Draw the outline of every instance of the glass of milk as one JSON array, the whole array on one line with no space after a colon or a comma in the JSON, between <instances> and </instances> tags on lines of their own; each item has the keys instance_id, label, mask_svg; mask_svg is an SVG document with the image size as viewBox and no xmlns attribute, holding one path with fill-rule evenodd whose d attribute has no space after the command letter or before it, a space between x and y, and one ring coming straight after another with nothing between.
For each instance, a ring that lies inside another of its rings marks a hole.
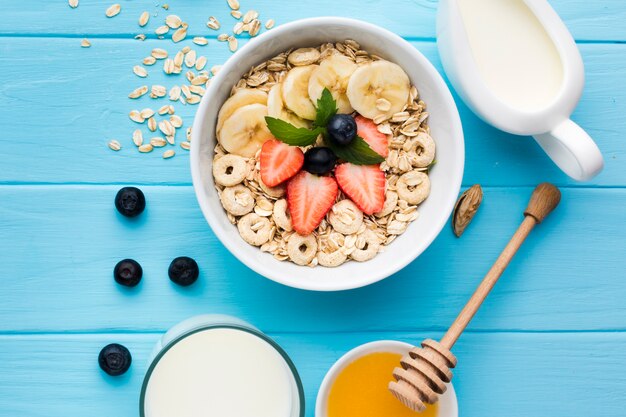
<instances>
[{"instance_id":1,"label":"glass of milk","mask_svg":"<svg viewBox=\"0 0 626 417\"><path fill-rule=\"evenodd\" d=\"M142 387L140 401L140 417L304 417L304 397L302 385L296 369L289 357L276 342L249 324L233 317L220 315L202 315L186 320L171 328L156 345Z\"/></svg>"},{"instance_id":2,"label":"glass of milk","mask_svg":"<svg viewBox=\"0 0 626 417\"><path fill-rule=\"evenodd\" d=\"M554 162L567 174L577 180L589 180L603 169L603 158L595 143L587 133L569 118L581 96L584 83L584 70L581 57L573 39L562 21L546 0L440 0L437 21L437 40L443 66L453 86L467 105L486 122L504 131L519 135L532 135Z\"/></svg>"}]
</instances>

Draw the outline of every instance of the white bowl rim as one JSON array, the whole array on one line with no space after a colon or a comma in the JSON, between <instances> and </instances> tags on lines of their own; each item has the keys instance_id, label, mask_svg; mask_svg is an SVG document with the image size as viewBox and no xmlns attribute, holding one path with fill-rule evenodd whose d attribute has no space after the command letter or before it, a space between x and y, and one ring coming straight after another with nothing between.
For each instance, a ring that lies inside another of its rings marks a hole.
<instances>
[{"instance_id":1,"label":"white bowl rim","mask_svg":"<svg viewBox=\"0 0 626 417\"><path fill-rule=\"evenodd\" d=\"M224 246L241 262L249 268L267 278L284 285L305 290L324 291L339 291L360 288L382 280L398 272L422 254L436 238L444 227L456 201L461 186L464 169L464 158L465 152L464 137L460 118L456 104L448 87L442 77L429 60L406 40L390 31L374 24L355 19L329 16L302 19L283 24L252 39L231 57L226 62L212 81L201 101L195 115L192 130L190 162L193 186L199 205L212 230ZM456 170L450 181L451 192L445 204L440 208L448 214L440 217L439 222L431 227L430 233L422 238L419 245L415 245L410 251L412 256L406 256L383 270L372 270L368 275L353 277L348 280L337 280L331 283L325 282L325 286L310 284L281 273L280 268L274 268L275 263L263 263L241 256L237 246L246 243L242 240L236 243L221 233L218 223L208 208L209 202L202 189L202 181L199 164L200 140L199 133L210 104L210 99L216 92L223 77L231 71L236 71L239 59L262 44L291 31L311 26L332 24L350 26L379 35L383 39L392 42L398 47L407 49L412 55L432 77L446 107L451 108L453 115L451 128L459 139L457 145L459 149L455 163Z\"/></svg>"},{"instance_id":2,"label":"white bowl rim","mask_svg":"<svg viewBox=\"0 0 626 417\"><path fill-rule=\"evenodd\" d=\"M315 417L328 417L324 409L329 391L336 377L348 364L361 357L371 353L381 352L400 353L406 352L415 346L408 343L394 340L380 340L363 344L356 347L347 352L336 361L327 372L319 388L316 400L315 409ZM439 398L440 402L440 409L438 417L458 417L458 400L452 383L448 383L446 392Z\"/></svg>"}]
</instances>

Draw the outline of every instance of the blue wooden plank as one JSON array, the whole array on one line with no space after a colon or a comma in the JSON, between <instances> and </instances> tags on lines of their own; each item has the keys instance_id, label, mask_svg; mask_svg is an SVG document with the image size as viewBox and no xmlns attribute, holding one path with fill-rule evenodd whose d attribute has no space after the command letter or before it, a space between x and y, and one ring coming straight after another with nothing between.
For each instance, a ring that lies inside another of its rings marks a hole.
<instances>
[{"instance_id":1,"label":"blue wooden plank","mask_svg":"<svg viewBox=\"0 0 626 417\"><path fill-rule=\"evenodd\" d=\"M626 361L626 333L559 333L555 334L509 333L463 334L454 350L459 360L454 379L461 415L469 417L499 416L516 417L592 416L623 417L623 405L626 400L626 375L618 371ZM0 415L27 417L45 416L84 417L136 416L140 387L150 351L159 334L90 334L75 335L0 336ZM431 333L374 333L318 334L313 337L296 333L273 335L292 357L300 372L305 389L307 417L312 417L317 390L326 371L344 352L361 343L382 339L393 339L416 343L427 337L438 336ZM119 378L106 377L98 368L96 359L100 348L109 342L119 342L129 347L134 359L130 372Z\"/></svg>"},{"instance_id":2,"label":"blue wooden plank","mask_svg":"<svg viewBox=\"0 0 626 417\"><path fill-rule=\"evenodd\" d=\"M286 288L262 278L243 266L217 241L199 211L191 187L143 187L147 200L147 211L134 222L117 215L112 203L117 187L59 186L0 187L0 252L6 261L0 288L0 331L11 332L20 331L163 330L188 316L208 312L223 312L243 317L270 331L341 331L446 329L515 229L530 194L530 188L486 188L483 206L463 237L457 240L448 226L430 248L405 270L377 285L344 293L320 294ZM470 327L475 330L626 330L626 287L623 282L625 259L626 189L570 189L563 189L563 202L554 214L532 234ZM166 272L170 260L183 254L196 258L202 270L200 282L184 290L169 282ZM111 277L114 263L128 256L142 263L145 276L139 287L129 290L117 286Z\"/></svg>"},{"instance_id":3,"label":"blue wooden plank","mask_svg":"<svg viewBox=\"0 0 626 417\"><path fill-rule=\"evenodd\" d=\"M2 141L5 156L0 174L0 183L114 183L131 182L157 184L190 184L187 152L177 147L178 156L164 162L159 151L149 155L138 154L131 142L131 133L138 126L128 118L128 111L148 107L156 108L171 102L166 99L154 100L147 97L135 101L125 98L129 92L141 85L161 84L171 86L183 82L184 76L166 76L157 65L149 67L150 75L145 79L137 78L130 70L157 45L167 48L172 54L183 46L173 47L170 42L96 39L90 49L79 48L80 39L55 40L53 48L46 47L44 56L41 48L48 44L45 39L0 38L0 64L3 70L0 76L0 93L5 105L0 121L5 128ZM626 89L619 76L626 71L626 45L581 45L587 68L587 86L581 104L573 117L594 136L606 156L606 169L589 185L626 186L626 164L622 163L626 155L622 134L626 129ZM458 100L465 131L467 156L464 183L502 186L531 185L547 180L563 185L575 183L559 171L532 140L504 134L484 124ZM192 46L209 58L209 66L223 62L230 55L225 44L214 42L206 47ZM441 69L435 44L430 42L414 42L415 47L419 49ZM177 104L176 110L183 118L186 126L191 125L196 107ZM113 138L120 140L124 148L117 154L107 148L106 143ZM154 136L143 125L145 137Z\"/></svg>"},{"instance_id":4,"label":"blue wooden plank","mask_svg":"<svg viewBox=\"0 0 626 417\"><path fill-rule=\"evenodd\" d=\"M0 22L0 35L29 35L33 33L60 35L83 36L87 34L96 34L100 36L128 36L144 31L152 33L170 13L176 14L188 22L190 34L215 34L205 26L208 17L214 15L222 22L224 31L230 31L236 22L229 14L230 10L224 0L169 2L170 10L166 11L158 6L165 2L119 0L123 11L113 19L107 19L103 13L114 1L106 0L83 0L77 9L70 9L65 1L50 2L30 0L25 8L23 3L8 2L4 6L3 15L13 17ZM435 37L435 18L437 1L425 0L399 0L392 2L381 0L371 0L364 4L361 0L320 0L313 2L283 1L266 2L252 1L241 1L241 8L244 13L250 9L259 10L262 21L273 17L279 24L302 18L328 15L350 17L373 22L404 36L413 37ZM550 2L565 22L576 38L582 40L626 40L626 30L623 25L626 15L622 0L604 0L598 3L582 0L551 0ZM156 14L143 31L137 24L138 16L145 10Z\"/></svg>"}]
</instances>

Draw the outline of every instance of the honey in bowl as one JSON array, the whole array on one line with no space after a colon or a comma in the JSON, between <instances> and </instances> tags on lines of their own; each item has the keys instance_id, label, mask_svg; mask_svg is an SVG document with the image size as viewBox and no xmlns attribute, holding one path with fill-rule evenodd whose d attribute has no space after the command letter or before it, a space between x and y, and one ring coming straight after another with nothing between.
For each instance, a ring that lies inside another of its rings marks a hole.
<instances>
[{"instance_id":1,"label":"honey in bowl","mask_svg":"<svg viewBox=\"0 0 626 417\"><path fill-rule=\"evenodd\" d=\"M398 366L402 355L396 353L376 352L358 358L349 364L340 372L331 386L328 398L327 415L329 417L428 417L436 417L438 413L438 404L429 405L423 413L415 413L400 403L389 391L387 387L392 378L393 369Z\"/></svg>"}]
</instances>

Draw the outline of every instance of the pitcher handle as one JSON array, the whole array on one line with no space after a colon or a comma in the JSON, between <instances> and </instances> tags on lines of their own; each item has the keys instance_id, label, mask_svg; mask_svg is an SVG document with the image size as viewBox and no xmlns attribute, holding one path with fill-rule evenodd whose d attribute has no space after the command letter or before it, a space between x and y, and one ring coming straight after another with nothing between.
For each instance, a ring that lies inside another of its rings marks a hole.
<instances>
[{"instance_id":1,"label":"pitcher handle","mask_svg":"<svg viewBox=\"0 0 626 417\"><path fill-rule=\"evenodd\" d=\"M603 169L604 163L603 157L598 147L591 137L578 125L569 119L563 122L551 131L543 134L534 135L535 139L541 147L558 167L569 176L578 181L585 181L594 177Z\"/></svg>"}]
</instances>

